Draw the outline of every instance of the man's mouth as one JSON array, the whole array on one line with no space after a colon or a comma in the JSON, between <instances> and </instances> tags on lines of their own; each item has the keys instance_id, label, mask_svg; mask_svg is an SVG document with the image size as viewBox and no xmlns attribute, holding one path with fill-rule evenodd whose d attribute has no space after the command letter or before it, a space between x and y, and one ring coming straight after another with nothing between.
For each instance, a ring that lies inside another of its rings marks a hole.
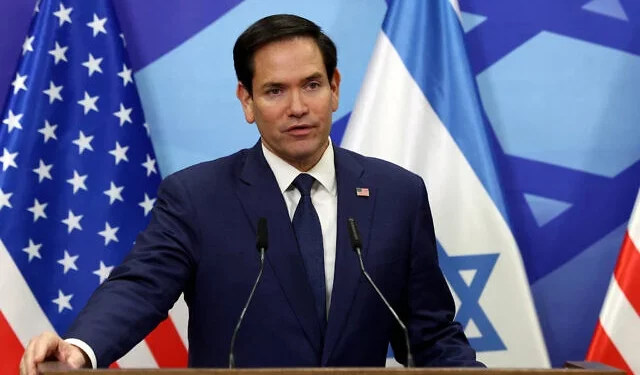
<instances>
[{"instance_id":1,"label":"man's mouth","mask_svg":"<svg viewBox=\"0 0 640 375\"><path fill-rule=\"evenodd\" d=\"M304 136L309 134L313 130L313 126L305 124L300 124L302 125L294 125L287 128L286 133L295 136Z\"/></svg>"}]
</instances>

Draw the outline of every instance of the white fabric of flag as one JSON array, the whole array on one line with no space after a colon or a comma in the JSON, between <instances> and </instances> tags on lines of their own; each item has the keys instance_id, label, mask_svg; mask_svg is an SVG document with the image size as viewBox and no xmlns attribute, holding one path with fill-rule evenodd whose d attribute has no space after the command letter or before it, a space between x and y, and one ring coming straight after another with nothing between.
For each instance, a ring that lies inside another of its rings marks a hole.
<instances>
[{"instance_id":1,"label":"white fabric of flag","mask_svg":"<svg viewBox=\"0 0 640 375\"><path fill-rule=\"evenodd\" d=\"M549 367L549 361L519 249L510 229L495 168L486 134L479 98L468 64L456 5L444 0L423 1L391 1L361 90L344 135L342 146L367 155L382 158L400 165L418 174L425 180L433 214L441 266L453 292L457 307L456 319L465 327L465 331L480 360L492 367Z\"/></svg>"}]
</instances>

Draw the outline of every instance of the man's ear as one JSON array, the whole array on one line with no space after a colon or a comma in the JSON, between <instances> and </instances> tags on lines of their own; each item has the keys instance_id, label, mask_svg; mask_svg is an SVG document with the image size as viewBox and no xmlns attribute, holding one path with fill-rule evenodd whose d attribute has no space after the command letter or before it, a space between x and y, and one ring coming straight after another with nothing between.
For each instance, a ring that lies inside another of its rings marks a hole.
<instances>
[{"instance_id":1,"label":"man's ear","mask_svg":"<svg viewBox=\"0 0 640 375\"><path fill-rule=\"evenodd\" d=\"M331 98L331 104L333 112L334 112L338 109L339 103L339 89L341 80L341 76L339 70L336 68L334 71L330 84L331 90L332 91Z\"/></svg>"},{"instance_id":2,"label":"man's ear","mask_svg":"<svg viewBox=\"0 0 640 375\"><path fill-rule=\"evenodd\" d=\"M253 109L253 100L252 96L244 85L240 82L238 82L236 93L237 98L241 103L245 118L248 123L253 123L255 120Z\"/></svg>"}]
</instances>

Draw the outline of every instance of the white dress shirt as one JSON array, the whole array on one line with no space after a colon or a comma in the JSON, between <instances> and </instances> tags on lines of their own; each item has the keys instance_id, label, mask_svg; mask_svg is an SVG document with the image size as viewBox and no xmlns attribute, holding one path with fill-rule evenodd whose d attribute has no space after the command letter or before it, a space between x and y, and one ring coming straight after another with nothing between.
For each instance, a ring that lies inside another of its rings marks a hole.
<instances>
[{"instance_id":1,"label":"white dress shirt","mask_svg":"<svg viewBox=\"0 0 640 375\"><path fill-rule=\"evenodd\" d=\"M329 311L333 285L335 267L337 227L337 185L334 160L334 154L331 139L329 145L317 164L305 173L309 174L317 180L312 184L311 199L319 218L321 226L324 251L324 259L326 294L326 301L327 317ZM290 220L292 220L301 196L300 192L291 184L301 172L270 151L262 143L262 148L265 158L275 177L288 209Z\"/></svg>"},{"instance_id":2,"label":"white dress shirt","mask_svg":"<svg viewBox=\"0 0 640 375\"><path fill-rule=\"evenodd\" d=\"M315 178L311 191L311 199L319 217L322 233L324 252L324 260L326 291L326 301L327 317L329 310L333 285L336 255L337 219L337 184L335 170L333 146L329 138L329 145L317 164L306 172ZM262 148L265 158L275 177L288 209L290 220L292 220L301 196L300 192L292 185L293 181L301 172L270 151L262 143ZM80 348L89 358L93 369L97 369L97 360L94 352L91 347L81 340L70 338L65 341Z\"/></svg>"}]
</instances>

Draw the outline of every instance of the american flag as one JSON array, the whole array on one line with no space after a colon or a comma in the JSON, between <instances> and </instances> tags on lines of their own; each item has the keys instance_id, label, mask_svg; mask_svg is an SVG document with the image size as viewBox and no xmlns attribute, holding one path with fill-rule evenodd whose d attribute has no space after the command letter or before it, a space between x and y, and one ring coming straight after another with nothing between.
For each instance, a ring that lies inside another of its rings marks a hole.
<instances>
[{"instance_id":1,"label":"american flag","mask_svg":"<svg viewBox=\"0 0 640 375\"><path fill-rule=\"evenodd\" d=\"M598 361L619 368L630 374L640 374L640 305L640 189L636 201L621 248L594 334L587 356L587 360Z\"/></svg>"},{"instance_id":2,"label":"american flag","mask_svg":"<svg viewBox=\"0 0 640 375\"><path fill-rule=\"evenodd\" d=\"M363 197L369 197L369 190L370 189L366 188L357 187L356 190L356 196Z\"/></svg>"},{"instance_id":3,"label":"american flag","mask_svg":"<svg viewBox=\"0 0 640 375\"><path fill-rule=\"evenodd\" d=\"M18 362L24 348L30 338L46 330L64 333L96 287L106 279L114 266L120 263L133 244L137 235L147 224L160 180L157 164L131 70L125 54L125 41L110 3L102 0L45 0L37 5L3 112L0 127L0 343L0 373L17 373ZM185 366L186 362L185 343L169 318L142 343L116 365L127 367Z\"/></svg>"}]
</instances>

